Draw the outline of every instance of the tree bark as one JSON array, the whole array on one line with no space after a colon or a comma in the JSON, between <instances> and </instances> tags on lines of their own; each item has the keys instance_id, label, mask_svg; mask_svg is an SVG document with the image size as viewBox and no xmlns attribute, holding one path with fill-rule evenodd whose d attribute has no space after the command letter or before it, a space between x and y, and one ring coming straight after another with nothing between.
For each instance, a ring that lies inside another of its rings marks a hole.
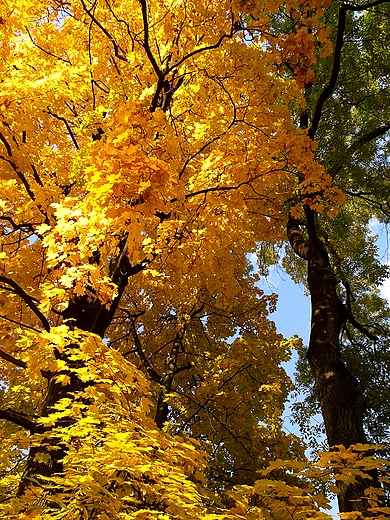
<instances>
[{"instance_id":1,"label":"tree bark","mask_svg":"<svg viewBox=\"0 0 390 520\"><path fill-rule=\"evenodd\" d=\"M130 276L138 273L144 268L143 264L131 266L127 256L127 235L119 242L119 253L112 263L109 274L111 279L118 286L118 293L116 297L108 308L97 299L90 296L74 296L62 316L65 322L80 329L97 334L103 338L112 320L127 285ZM18 495L22 496L34 480L61 474L63 470L63 464L62 460L66 454L67 448L52 431L57 427L68 428L75 420L71 417L64 417L55 424L48 427L37 423L33 433L42 435L42 440L30 449L25 468L18 490ZM83 362L69 358L65 349L63 353L56 353L58 359L64 360L69 368L51 375L48 381L48 385L40 416L47 417L55 410L54 405L64 398L70 398L74 401L77 400L77 393L83 391L89 383L83 382L72 369L81 367ZM71 380L65 385L57 381L57 375L66 374ZM68 345L72 350L77 349L77 345ZM95 261L99 263L99 257L95 254ZM45 458L39 457L44 454Z\"/></svg>"},{"instance_id":2,"label":"tree bark","mask_svg":"<svg viewBox=\"0 0 390 520\"><path fill-rule=\"evenodd\" d=\"M330 447L341 445L347 448L353 444L368 442L363 427L363 416L365 405L365 399L358 387L358 382L348 370L341 359L340 346L341 328L347 318L336 289L338 283L329 259L325 245L318 235L315 223L315 214L310 208L306 208L306 227L308 234L308 240L304 239L300 231L299 224L295 219L290 218L287 230L290 243L296 253L307 261L308 271L308 282L311 298L311 330L307 356L316 384L321 409L325 425L327 438ZM365 489L378 483L373 471L374 482L361 480L355 484L342 485L338 500L340 512L363 511L367 509L366 501L361 500Z\"/></svg>"}]
</instances>

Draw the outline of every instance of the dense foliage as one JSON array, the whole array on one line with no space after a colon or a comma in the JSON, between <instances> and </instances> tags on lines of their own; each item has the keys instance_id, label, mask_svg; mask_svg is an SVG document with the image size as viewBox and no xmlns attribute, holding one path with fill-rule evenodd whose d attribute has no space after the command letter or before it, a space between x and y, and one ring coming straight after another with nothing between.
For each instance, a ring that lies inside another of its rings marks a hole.
<instances>
[{"instance_id":1,"label":"dense foliage","mask_svg":"<svg viewBox=\"0 0 390 520\"><path fill-rule=\"evenodd\" d=\"M287 221L291 245L296 245L304 213L331 223L352 217L349 201L344 206L347 180L327 157L327 121L318 121L316 92L332 67L333 8L319 1L279 3L275 2L161 0L69 0L3 1L1 6L0 179L1 410L0 494L2 518L80 519L132 519L327 518L323 486L342 495L353 483L371 479L374 486L365 486L364 507L374 519L390 512L380 500L378 467L385 473L386 463L360 438L321 455L315 465L306 459L303 441L282 431L281 418L291 383L281 365L300 344L277 333L269 316L276 304L276 295L266 296L256 285L259 275L253 272L247 258L262 245L285 241ZM311 113L322 135L317 144L307 123ZM358 233L352 254L360 266L365 252L358 249ZM362 230L373 213L362 210L359 219ZM357 133L370 131L352 114ZM378 114L385 111L386 97L378 97ZM360 513L345 511L342 518L358 518ZM379 264L373 283L385 275ZM359 280L359 270L351 267L352 275ZM370 19L360 30L369 30ZM378 83L379 65L373 74Z\"/></svg>"}]
</instances>

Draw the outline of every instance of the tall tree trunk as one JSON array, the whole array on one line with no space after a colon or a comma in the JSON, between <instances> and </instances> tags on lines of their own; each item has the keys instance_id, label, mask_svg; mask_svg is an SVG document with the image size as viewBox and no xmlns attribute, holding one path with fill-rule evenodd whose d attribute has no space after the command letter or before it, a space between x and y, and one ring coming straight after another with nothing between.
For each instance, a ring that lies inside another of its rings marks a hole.
<instances>
[{"instance_id":1,"label":"tall tree trunk","mask_svg":"<svg viewBox=\"0 0 390 520\"><path fill-rule=\"evenodd\" d=\"M118 245L119 253L113 260L109 273L111 280L118 286L118 293L116 297L108 308L97 299L86 296L74 296L63 313L63 320L73 327L97 334L103 338L105 333L111 322L128 282L130 276L139 272L144 268L143 264L131 266L127 256L127 235ZM62 461L67 449L53 432L56 427L67 428L75 421L72 417L62 417L58 423L46 427L37 423L32 432L42 436L38 444L30 449L25 468L18 490L18 496L23 495L34 480L61 474L64 470ZM55 410L55 405L62 399L70 397L73 401L77 400L77 393L84 391L88 383L82 382L72 368L80 368L82 363L74 359L74 355L69 359L66 347L62 353L56 352L57 359L65 361L67 368L59 372L49 375L47 391L44 399L40 416L47 417ZM70 378L68 384L63 384L56 379L60 375L66 375ZM77 345L69 345L70 350L77 350ZM98 253L95 257L95 263L99 263Z\"/></svg>"},{"instance_id":2,"label":"tall tree trunk","mask_svg":"<svg viewBox=\"0 0 390 520\"><path fill-rule=\"evenodd\" d=\"M290 217L287 229L289 241L295 253L307 261L308 271L308 282L311 298L311 330L307 357L315 379L329 446L344 445L347 449L351 444L367 442L363 427L363 416L365 401L357 382L342 361L340 351L340 338L341 330L346 318L345 311L336 291L337 281L324 244L318 235L315 223L315 214L310 208L306 208L306 227L309 239L304 239L300 231L299 222ZM366 511L366 501L360 500L366 488L374 484L362 480L355 484L343 485L338 498L340 512Z\"/></svg>"}]
</instances>

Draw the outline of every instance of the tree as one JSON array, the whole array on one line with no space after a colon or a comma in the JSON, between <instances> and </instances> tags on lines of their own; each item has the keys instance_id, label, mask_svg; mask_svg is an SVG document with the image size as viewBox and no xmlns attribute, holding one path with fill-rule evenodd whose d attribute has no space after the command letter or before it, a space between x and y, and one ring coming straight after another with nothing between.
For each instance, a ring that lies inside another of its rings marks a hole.
<instances>
[{"instance_id":1,"label":"tree","mask_svg":"<svg viewBox=\"0 0 390 520\"><path fill-rule=\"evenodd\" d=\"M383 384L388 372L383 365L380 378L370 377L370 363L377 367L386 359L384 339L387 335L389 313L388 304L379 297L377 288L387 275L387 270L379 260L369 224L373 217L388 221L388 196L383 175L388 169L386 154L388 143L386 136L390 128L386 108L389 102L388 93L387 65L383 62L383 54L388 52L387 40L381 38L381 33L388 25L388 1L335 5L328 13L329 26L333 26L334 54L319 64L317 80L306 87L307 108L300 114L300 126L308 129L308 135L318 141L317 158L348 197L336 218L331 220L324 214L319 215L304 203L302 219L298 220L291 215L287 226L289 240L295 254L307 262L307 282L312 304L312 324L307 356L315 381L316 391L323 416L329 446L367 443L366 431L378 441L385 441L388 423L383 410L384 394ZM362 481L344 487L338 497L341 511L364 511L369 503L359 500L365 490L378 480L374 471L371 475L373 481Z\"/></svg>"},{"instance_id":2,"label":"tree","mask_svg":"<svg viewBox=\"0 0 390 520\"><path fill-rule=\"evenodd\" d=\"M302 518L322 518L317 508L324 503L310 483L310 477L290 473L307 465L300 441L281 431L281 414L290 383L281 366L296 340L284 341L268 317L276 302L256 288L257 277L248 266L247 256L263 241L281 240L293 194L312 211L337 205L342 199L340 190L331 186L331 177L315 159L313 137L294 123L294 113L305 106L303 87L313 80L312 65L329 50L321 3L281 6L277 3L209 2L83 1L3 2L0 27L2 32L1 151L1 334L2 422L1 489L3 518L232 518L287 517L298 507ZM275 21L287 11L296 22L296 32L277 30ZM322 197L307 198L314 191Z\"/></svg>"}]
</instances>

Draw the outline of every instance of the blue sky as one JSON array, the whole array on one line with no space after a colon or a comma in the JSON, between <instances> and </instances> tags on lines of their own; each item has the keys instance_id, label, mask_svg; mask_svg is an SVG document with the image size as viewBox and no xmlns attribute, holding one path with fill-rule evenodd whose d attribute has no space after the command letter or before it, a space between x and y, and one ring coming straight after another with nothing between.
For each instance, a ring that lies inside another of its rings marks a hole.
<instances>
[{"instance_id":1,"label":"blue sky","mask_svg":"<svg viewBox=\"0 0 390 520\"><path fill-rule=\"evenodd\" d=\"M289 276L280 266L276 266L270 269L270 273L267 279L260 282L259 286L267 293L274 293L278 294L277 311L269 316L275 323L279 332L288 338L296 334L301 338L306 346L308 343L310 328L310 298L304 295L304 288L294 283ZM372 232L378 236L377 241L381 262L390 264L389 244L390 242L386 227L373 219L371 223ZM284 427L287 432L292 432L299 436L299 431L296 425L292 424L289 419L289 408L287 404L284 421ZM390 278L388 278L382 286L381 289L382 296L390 300ZM284 365L290 377L293 379L295 367L295 360L293 356L292 360ZM332 501L332 510L326 512L335 519L338 519L336 501Z\"/></svg>"}]
</instances>

